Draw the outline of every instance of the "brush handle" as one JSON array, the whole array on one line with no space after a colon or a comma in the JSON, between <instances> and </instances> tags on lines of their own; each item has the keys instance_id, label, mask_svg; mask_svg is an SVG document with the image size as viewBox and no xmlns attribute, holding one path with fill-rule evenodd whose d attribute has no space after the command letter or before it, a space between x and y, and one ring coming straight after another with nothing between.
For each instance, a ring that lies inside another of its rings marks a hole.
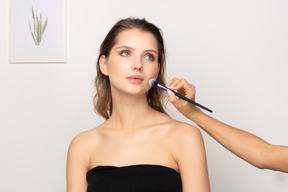
<instances>
[{"instance_id":1,"label":"brush handle","mask_svg":"<svg viewBox=\"0 0 288 192\"><path fill-rule=\"evenodd\" d=\"M196 102L190 99L189 99L186 97L173 90L169 89L169 90L173 91L174 94L178 97L191 103L199 107L212 113L213 113L213 111Z\"/></svg>"}]
</instances>

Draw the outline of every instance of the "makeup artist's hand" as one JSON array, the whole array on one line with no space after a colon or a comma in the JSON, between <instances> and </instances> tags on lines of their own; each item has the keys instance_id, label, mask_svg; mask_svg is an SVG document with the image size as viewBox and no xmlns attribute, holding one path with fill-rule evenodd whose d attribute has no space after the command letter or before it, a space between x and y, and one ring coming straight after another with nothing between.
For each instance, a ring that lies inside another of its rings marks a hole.
<instances>
[{"instance_id":1,"label":"makeup artist's hand","mask_svg":"<svg viewBox=\"0 0 288 192\"><path fill-rule=\"evenodd\" d=\"M170 82L166 84L166 87L168 87L172 90L174 90L181 94L182 95L194 101L195 100L195 96L196 90L195 92L195 87L193 84L189 84L185 79L181 79L173 78ZM188 115L192 115L193 113L198 112L201 110L197 108L196 107L196 106L188 102L181 99L178 99L172 91L170 91L169 101L175 106L177 110L185 116L189 118Z\"/></svg>"}]
</instances>

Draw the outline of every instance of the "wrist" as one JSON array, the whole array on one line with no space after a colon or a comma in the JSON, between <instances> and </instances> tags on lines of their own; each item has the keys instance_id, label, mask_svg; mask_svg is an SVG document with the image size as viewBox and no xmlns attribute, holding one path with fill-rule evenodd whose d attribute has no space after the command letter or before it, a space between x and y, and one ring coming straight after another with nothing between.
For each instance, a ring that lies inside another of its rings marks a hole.
<instances>
[{"instance_id":1,"label":"wrist","mask_svg":"<svg viewBox=\"0 0 288 192\"><path fill-rule=\"evenodd\" d=\"M193 112L186 115L185 116L189 119L196 123L197 125L197 121L198 122L203 118L203 114L205 117L205 113L201 110L202 109L196 108L195 109Z\"/></svg>"}]
</instances>

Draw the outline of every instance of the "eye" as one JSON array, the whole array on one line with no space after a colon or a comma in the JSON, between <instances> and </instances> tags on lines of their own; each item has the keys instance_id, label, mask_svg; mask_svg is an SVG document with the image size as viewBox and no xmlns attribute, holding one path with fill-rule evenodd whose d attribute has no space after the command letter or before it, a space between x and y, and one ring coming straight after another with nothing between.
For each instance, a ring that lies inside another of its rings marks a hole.
<instances>
[{"instance_id":1,"label":"eye","mask_svg":"<svg viewBox=\"0 0 288 192\"><path fill-rule=\"evenodd\" d=\"M150 54L146 54L148 55L145 55L145 59L147 59L153 61L154 61L154 56Z\"/></svg>"},{"instance_id":2,"label":"eye","mask_svg":"<svg viewBox=\"0 0 288 192\"><path fill-rule=\"evenodd\" d=\"M130 52L128 51L122 51L120 54L123 56L130 56Z\"/></svg>"}]
</instances>

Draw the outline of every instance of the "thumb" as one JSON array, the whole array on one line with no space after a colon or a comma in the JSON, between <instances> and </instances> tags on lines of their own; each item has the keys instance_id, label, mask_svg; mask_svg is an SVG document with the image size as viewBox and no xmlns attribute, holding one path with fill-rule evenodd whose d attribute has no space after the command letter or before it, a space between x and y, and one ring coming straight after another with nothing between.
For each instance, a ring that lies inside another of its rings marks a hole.
<instances>
[{"instance_id":1,"label":"thumb","mask_svg":"<svg viewBox=\"0 0 288 192\"><path fill-rule=\"evenodd\" d=\"M173 91L172 91L168 89L167 92L168 96L169 94L169 99L170 103L171 103L177 108L179 100L176 98L176 96Z\"/></svg>"}]
</instances>

